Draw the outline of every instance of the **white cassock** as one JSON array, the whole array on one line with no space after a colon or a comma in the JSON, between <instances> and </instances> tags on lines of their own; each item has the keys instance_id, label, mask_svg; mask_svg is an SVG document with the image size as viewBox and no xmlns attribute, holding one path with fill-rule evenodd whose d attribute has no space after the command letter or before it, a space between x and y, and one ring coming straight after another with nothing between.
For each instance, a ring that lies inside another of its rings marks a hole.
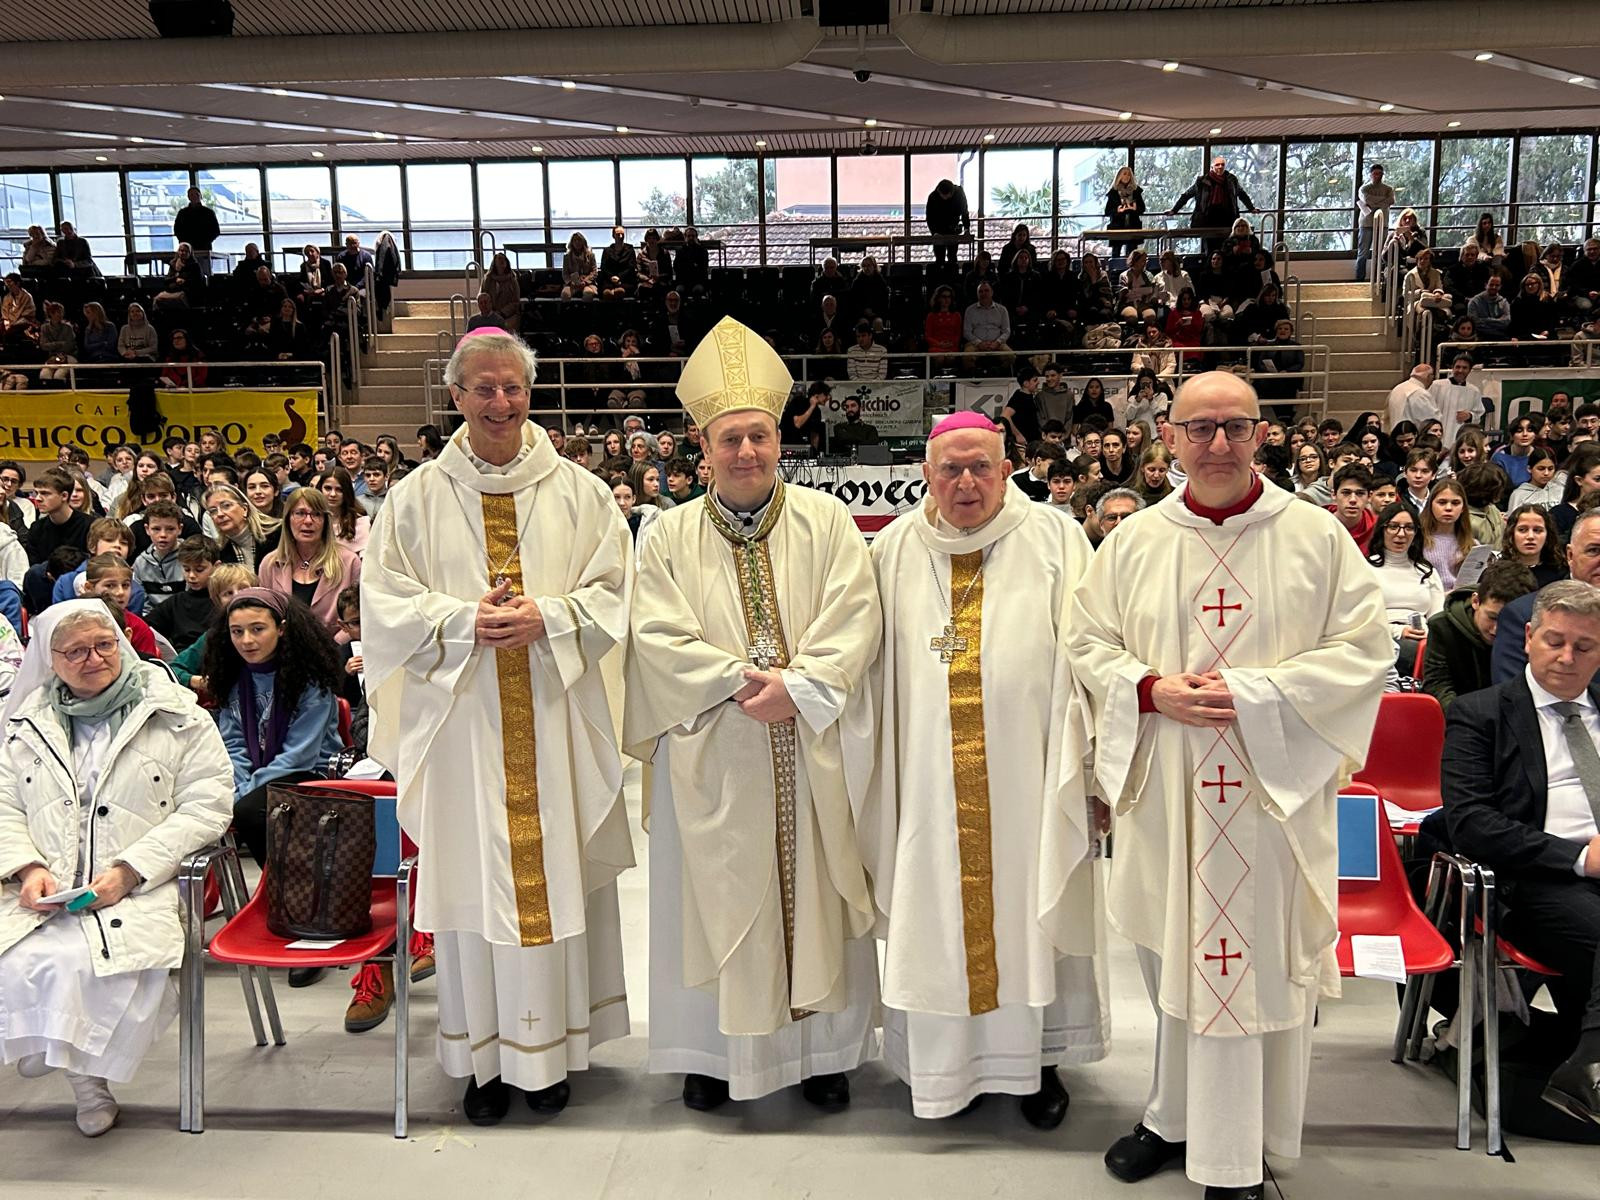
<instances>
[{"instance_id":1,"label":"white cassock","mask_svg":"<svg viewBox=\"0 0 1600 1200\"><path fill-rule=\"evenodd\" d=\"M1450 376L1434 381L1429 390L1434 403L1440 411L1436 414L1443 424L1443 444L1447 450L1453 448L1455 439L1460 429L1465 426L1479 424L1484 416L1483 395L1480 389L1472 383L1455 384ZM1464 422L1457 417L1458 411L1470 414Z\"/></svg>"},{"instance_id":2,"label":"white cassock","mask_svg":"<svg viewBox=\"0 0 1600 1200\"><path fill-rule=\"evenodd\" d=\"M857 846L841 748L841 724L870 738L870 706L862 681L878 648L882 621L866 546L843 504L819 491L782 485L748 529L730 524L710 495L663 512L641 543L626 686L625 744L647 767L650 808L650 1072L703 1074L727 1080L732 1099L754 1099L813 1075L848 1071L871 1055L877 1015L877 970L870 893ZM781 670L799 717L770 725L748 718L730 698L745 685L744 672L756 661Z\"/></svg>"},{"instance_id":3,"label":"white cassock","mask_svg":"<svg viewBox=\"0 0 1600 1200\"><path fill-rule=\"evenodd\" d=\"M1419 433L1428 420L1437 419L1444 420L1437 401L1428 388L1415 378L1408 378L1390 391L1387 401L1387 430L1392 431L1401 421L1409 421L1416 425Z\"/></svg>"},{"instance_id":4,"label":"white cassock","mask_svg":"<svg viewBox=\"0 0 1600 1200\"><path fill-rule=\"evenodd\" d=\"M371 709L370 755L395 774L400 824L420 848L416 926L434 932L439 982L439 1059L447 1074L540 1090L587 1066L590 1048L629 1032L615 880L634 861L622 798L621 760L599 663L624 638L632 575L632 541L611 496L599 479L557 455L543 431L529 424L520 456L502 469L470 457L463 428L438 455L391 489L373 527L362 578L365 668ZM547 634L525 649L493 650L476 645L476 606L500 573L539 604Z\"/></svg>"},{"instance_id":5,"label":"white cassock","mask_svg":"<svg viewBox=\"0 0 1600 1200\"><path fill-rule=\"evenodd\" d=\"M1206 1185L1240 1187L1260 1182L1262 1152L1298 1156L1316 999L1338 993L1336 787L1365 757L1392 651L1376 577L1332 515L1268 486L1247 510L1216 523L1189 510L1179 492L1123 522L1102 545L1074 600L1071 642L1074 671L1093 699L1097 780L1117 813L1109 911L1111 924L1136 944L1159 1019L1155 1084L1143 1124L1170 1141L1188 1140L1187 1174ZM1234 698L1237 721L1224 729L1191 728L1156 714L1140 714L1137 690L1142 677L1219 670Z\"/></svg>"},{"instance_id":6,"label":"white cassock","mask_svg":"<svg viewBox=\"0 0 1600 1200\"><path fill-rule=\"evenodd\" d=\"M871 547L885 618L885 641L872 679L880 700L879 738L867 743L847 742L847 762L872 780L857 825L886 941L883 991L885 1062L911 1089L915 1114L932 1119L957 1113L981 1093L1033 1094L1040 1089L1042 1068L1103 1058L1109 1039L1109 998L1095 956L1103 947L1086 785L1087 715L1069 670L1066 637L1071 596L1093 553L1078 523L1031 501L1010 483L1000 513L977 531L963 533L941 521L932 502L887 527Z\"/></svg>"}]
</instances>

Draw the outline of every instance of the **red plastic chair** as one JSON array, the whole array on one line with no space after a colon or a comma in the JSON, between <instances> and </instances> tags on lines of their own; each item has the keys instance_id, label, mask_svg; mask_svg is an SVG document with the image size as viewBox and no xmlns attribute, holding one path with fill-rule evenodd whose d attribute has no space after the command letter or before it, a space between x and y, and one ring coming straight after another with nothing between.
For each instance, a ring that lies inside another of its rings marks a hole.
<instances>
[{"instance_id":1,"label":"red plastic chair","mask_svg":"<svg viewBox=\"0 0 1600 1200\"><path fill-rule=\"evenodd\" d=\"M354 748L353 731L353 717L351 705L348 700L340 696L337 700L338 713L337 728L342 745L347 749Z\"/></svg>"},{"instance_id":2,"label":"red plastic chair","mask_svg":"<svg viewBox=\"0 0 1600 1200\"><path fill-rule=\"evenodd\" d=\"M1402 808L1424 814L1441 806L1440 767L1444 743L1444 717L1436 698L1424 693L1386 693L1382 698L1366 762L1353 778L1357 782L1372 786L1383 799ZM1408 825L1396 831L1406 837L1417 833L1416 825Z\"/></svg>"},{"instance_id":3,"label":"red plastic chair","mask_svg":"<svg viewBox=\"0 0 1600 1200\"><path fill-rule=\"evenodd\" d=\"M1456 956L1450 944L1419 909L1410 890L1394 838L1381 836L1378 840L1379 880L1339 880L1338 919L1340 937L1336 950L1341 976L1354 977L1351 942L1353 936L1372 935L1399 936L1407 976L1441 973L1452 965ZM1352 785L1341 790L1348 794L1378 794L1374 788Z\"/></svg>"},{"instance_id":4,"label":"red plastic chair","mask_svg":"<svg viewBox=\"0 0 1600 1200\"><path fill-rule=\"evenodd\" d=\"M181 1058L180 1130L197 1133L204 1130L204 958L255 968L298 968L354 966L373 960L394 962L396 1026L394 1136L402 1140L407 1132L409 1001L411 922L411 886L416 864L415 848L402 833L401 860L396 877L374 875L371 882L372 931L364 936L345 940L327 950L288 950L290 940L271 933L267 926L265 887L258 887L250 901L215 934L203 954L200 950L200 931L192 910L185 909L192 939L184 968L180 1036ZM393 781L319 780L313 786L367 795L375 800L395 798ZM274 1009L269 1006L278 1045L285 1045Z\"/></svg>"}]
</instances>

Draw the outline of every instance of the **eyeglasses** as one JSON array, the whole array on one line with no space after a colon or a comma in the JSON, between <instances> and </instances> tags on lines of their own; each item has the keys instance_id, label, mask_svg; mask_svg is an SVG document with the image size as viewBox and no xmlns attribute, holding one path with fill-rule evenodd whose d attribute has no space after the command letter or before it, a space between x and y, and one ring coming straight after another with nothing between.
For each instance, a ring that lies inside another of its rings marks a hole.
<instances>
[{"instance_id":1,"label":"eyeglasses","mask_svg":"<svg viewBox=\"0 0 1600 1200\"><path fill-rule=\"evenodd\" d=\"M105 638L92 643L67 650L52 650L52 653L59 655L72 665L82 665L92 651L101 661L108 661L118 649L118 641L114 638Z\"/></svg>"},{"instance_id":2,"label":"eyeglasses","mask_svg":"<svg viewBox=\"0 0 1600 1200\"><path fill-rule=\"evenodd\" d=\"M937 470L942 480L949 482L958 482L966 472L970 471L975 480L985 480L991 477L994 472L994 465L988 462L980 462L968 465L949 463L940 464Z\"/></svg>"},{"instance_id":3,"label":"eyeglasses","mask_svg":"<svg viewBox=\"0 0 1600 1200\"><path fill-rule=\"evenodd\" d=\"M1391 523L1385 527L1386 531L1397 534L1407 536L1412 536L1416 531L1415 525L1411 524L1397 524Z\"/></svg>"},{"instance_id":4,"label":"eyeglasses","mask_svg":"<svg viewBox=\"0 0 1600 1200\"><path fill-rule=\"evenodd\" d=\"M508 400L515 402L527 395L527 389L520 385L513 384L500 386L480 385L468 389L474 397L482 401L488 401L494 399L497 394L502 395Z\"/></svg>"},{"instance_id":5,"label":"eyeglasses","mask_svg":"<svg viewBox=\"0 0 1600 1200\"><path fill-rule=\"evenodd\" d=\"M1211 419L1197 419L1186 421L1173 421L1169 423L1183 428L1189 441L1204 444L1212 441L1219 427L1223 430L1228 441L1240 443L1250 440L1256 429L1258 422L1255 418L1237 417L1228 419L1220 423Z\"/></svg>"}]
</instances>

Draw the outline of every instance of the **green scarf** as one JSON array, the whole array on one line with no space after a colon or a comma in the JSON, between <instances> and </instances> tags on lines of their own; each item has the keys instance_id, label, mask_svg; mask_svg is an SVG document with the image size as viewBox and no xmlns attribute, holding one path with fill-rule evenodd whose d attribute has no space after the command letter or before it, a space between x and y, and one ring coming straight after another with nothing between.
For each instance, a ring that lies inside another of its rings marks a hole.
<instances>
[{"instance_id":1,"label":"green scarf","mask_svg":"<svg viewBox=\"0 0 1600 1200\"><path fill-rule=\"evenodd\" d=\"M120 671L115 680L99 693L88 697L80 697L74 694L66 684L58 679L48 687L49 704L71 735L73 719L108 720L111 736L115 737L130 711L144 697L145 679L136 666L136 659L124 650Z\"/></svg>"}]
</instances>

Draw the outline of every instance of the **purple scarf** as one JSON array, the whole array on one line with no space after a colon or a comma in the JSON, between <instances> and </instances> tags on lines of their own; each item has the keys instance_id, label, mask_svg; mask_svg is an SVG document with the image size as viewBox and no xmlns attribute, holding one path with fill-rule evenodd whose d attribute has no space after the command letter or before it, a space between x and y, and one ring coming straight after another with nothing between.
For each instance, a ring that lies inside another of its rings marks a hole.
<instances>
[{"instance_id":1,"label":"purple scarf","mask_svg":"<svg viewBox=\"0 0 1600 1200\"><path fill-rule=\"evenodd\" d=\"M253 769L257 770L271 763L281 751L287 734L289 723L288 705L280 702L276 694L275 681L273 699L269 707L264 728L257 709L255 682L256 676L275 675L277 668L276 659L262 664L244 664L247 674L239 681L238 688L241 723L244 727L250 761Z\"/></svg>"}]
</instances>

